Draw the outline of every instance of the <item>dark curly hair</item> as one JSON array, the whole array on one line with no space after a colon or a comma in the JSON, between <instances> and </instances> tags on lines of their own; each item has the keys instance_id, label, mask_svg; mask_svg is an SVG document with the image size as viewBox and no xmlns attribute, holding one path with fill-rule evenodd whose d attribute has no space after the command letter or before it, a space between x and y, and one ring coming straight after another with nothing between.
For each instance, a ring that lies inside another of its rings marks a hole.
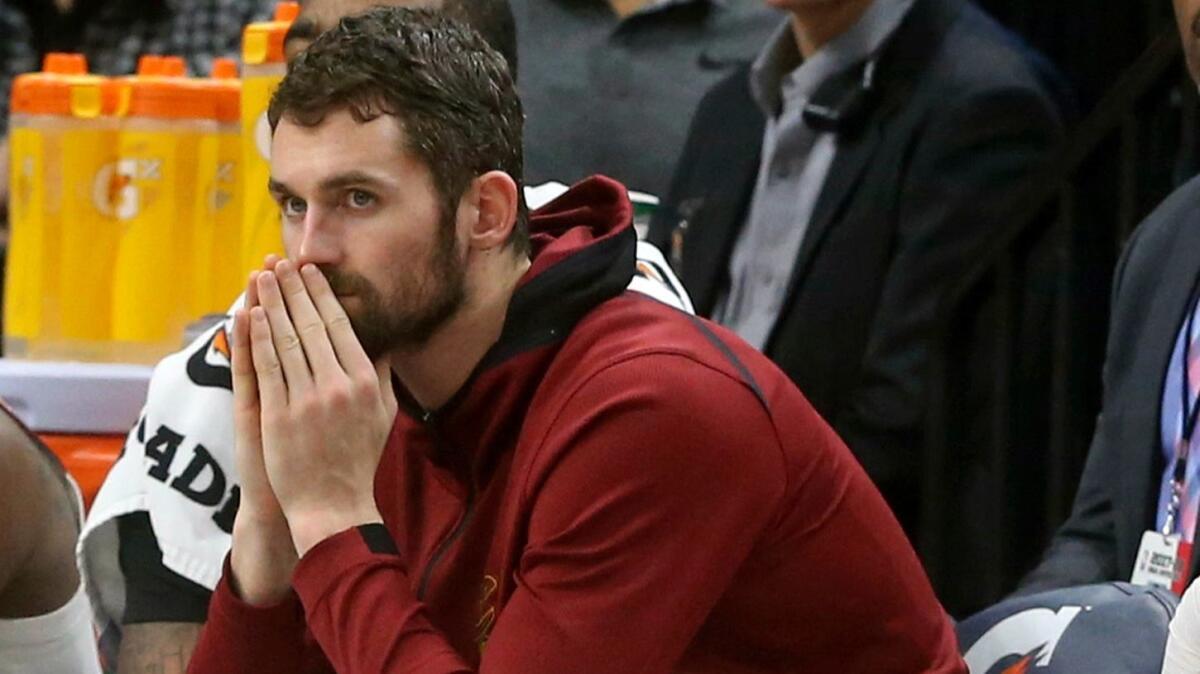
<instances>
[{"instance_id":1,"label":"dark curly hair","mask_svg":"<svg viewBox=\"0 0 1200 674\"><path fill-rule=\"evenodd\" d=\"M360 123L385 115L395 117L404 130L406 148L429 167L444 214L453 214L464 191L473 179L490 170L503 170L518 183L518 217L510 242L518 254L529 253L528 212L523 195L522 106L506 61L474 29L435 10L382 7L342 19L338 26L322 34L288 66L288 72L271 100L268 115L272 131L283 117L304 126L318 126L329 113L346 109Z\"/></svg>"}]
</instances>

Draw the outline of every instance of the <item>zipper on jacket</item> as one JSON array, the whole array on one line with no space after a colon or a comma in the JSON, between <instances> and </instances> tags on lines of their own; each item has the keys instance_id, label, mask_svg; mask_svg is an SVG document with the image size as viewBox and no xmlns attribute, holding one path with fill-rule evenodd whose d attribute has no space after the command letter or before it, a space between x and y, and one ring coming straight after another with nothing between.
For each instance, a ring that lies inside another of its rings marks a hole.
<instances>
[{"instance_id":1,"label":"zipper on jacket","mask_svg":"<svg viewBox=\"0 0 1200 674\"><path fill-rule=\"evenodd\" d=\"M462 536L472 516L475 503L476 492L475 481L472 475L468 474L467 479L468 490L463 514L449 535L438 545L422 573L416 594L418 600L423 601L434 571L441 560L450 549ZM444 440L436 426L433 412L424 411L421 415L421 420L434 439L435 449L440 453L446 446Z\"/></svg>"}]
</instances>

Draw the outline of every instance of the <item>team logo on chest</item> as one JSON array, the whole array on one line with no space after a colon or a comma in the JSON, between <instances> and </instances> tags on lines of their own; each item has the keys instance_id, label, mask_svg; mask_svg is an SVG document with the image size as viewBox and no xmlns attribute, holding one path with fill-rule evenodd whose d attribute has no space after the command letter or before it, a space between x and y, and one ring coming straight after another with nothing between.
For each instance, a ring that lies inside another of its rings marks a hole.
<instances>
[{"instance_id":1,"label":"team logo on chest","mask_svg":"<svg viewBox=\"0 0 1200 674\"><path fill-rule=\"evenodd\" d=\"M494 576L485 575L481 584L481 591L479 605L479 618L476 625L476 642L481 653L485 648L495 622L497 612L496 599L498 587L498 581Z\"/></svg>"}]
</instances>

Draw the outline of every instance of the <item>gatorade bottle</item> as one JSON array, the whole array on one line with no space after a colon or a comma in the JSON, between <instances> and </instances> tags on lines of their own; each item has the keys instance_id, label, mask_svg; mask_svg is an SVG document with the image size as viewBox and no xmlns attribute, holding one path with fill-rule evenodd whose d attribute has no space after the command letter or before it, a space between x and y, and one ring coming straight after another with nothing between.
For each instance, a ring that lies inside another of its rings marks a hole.
<instances>
[{"instance_id":1,"label":"gatorade bottle","mask_svg":"<svg viewBox=\"0 0 1200 674\"><path fill-rule=\"evenodd\" d=\"M242 138L244 182L247 188L243 196L242 247L243 261L242 278L250 271L259 267L267 253L282 253L281 226L278 209L265 188L270 175L269 156L271 135L266 111L272 94L286 73L286 62L283 51L284 36L300 10L296 2L280 2L276 5L274 21L251 24L244 29L243 40Z\"/></svg>"},{"instance_id":2,"label":"gatorade bottle","mask_svg":"<svg viewBox=\"0 0 1200 674\"><path fill-rule=\"evenodd\" d=\"M211 237L204 241L196 241L197 251L195 277L201 314L224 312L245 287L241 247L242 195L243 189L241 171L242 162L240 102L242 89L236 62L231 59L218 58L214 60L211 77L201 82L213 96L216 127L216 161L209 173L202 177L201 184L205 190L203 217L212 223Z\"/></svg>"},{"instance_id":3,"label":"gatorade bottle","mask_svg":"<svg viewBox=\"0 0 1200 674\"><path fill-rule=\"evenodd\" d=\"M200 313L194 286L194 275L197 240L211 239L212 221L198 217L204 210L204 192L199 185L201 175L216 163L215 99L203 85L185 76L183 60L168 56L161 61L143 60L144 69L136 76L122 80L120 112L123 116L118 141L119 173L122 184L121 206L116 214L123 228L114 271L112 319L113 334L121 359L127 362L153 362L180 347L185 325Z\"/></svg>"},{"instance_id":4,"label":"gatorade bottle","mask_svg":"<svg viewBox=\"0 0 1200 674\"><path fill-rule=\"evenodd\" d=\"M109 321L111 256L118 234L112 215L110 176L115 154L115 123L111 117L114 101L108 79L87 74L87 65L83 55L54 53L46 55L42 72L17 76L12 87L10 130L10 241L5 289L4 352L9 358L84 359L96 356L95 349L110 337Z\"/></svg>"}]
</instances>

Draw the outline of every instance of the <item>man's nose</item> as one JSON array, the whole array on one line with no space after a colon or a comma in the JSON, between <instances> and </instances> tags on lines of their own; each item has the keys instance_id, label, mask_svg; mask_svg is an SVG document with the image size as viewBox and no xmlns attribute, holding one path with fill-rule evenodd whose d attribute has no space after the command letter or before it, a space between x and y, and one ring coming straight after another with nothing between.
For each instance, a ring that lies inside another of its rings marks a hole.
<instances>
[{"instance_id":1,"label":"man's nose","mask_svg":"<svg viewBox=\"0 0 1200 674\"><path fill-rule=\"evenodd\" d=\"M337 265L341 260L341 245L335 226L318 210L310 210L305 219L296 248L289 251L289 256L299 265L310 263L321 265Z\"/></svg>"}]
</instances>

